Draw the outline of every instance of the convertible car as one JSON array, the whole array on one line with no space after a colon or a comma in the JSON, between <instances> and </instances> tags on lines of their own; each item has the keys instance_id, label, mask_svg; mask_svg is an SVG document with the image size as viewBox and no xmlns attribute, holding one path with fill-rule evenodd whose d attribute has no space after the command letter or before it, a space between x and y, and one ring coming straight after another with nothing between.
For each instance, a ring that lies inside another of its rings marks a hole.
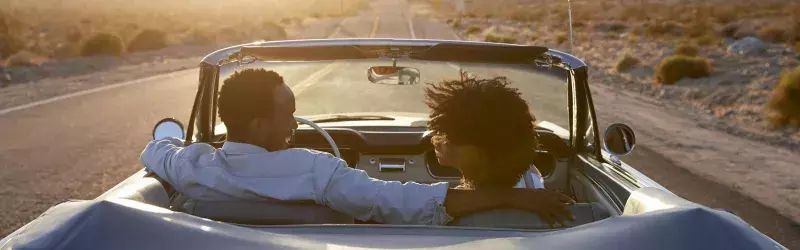
<instances>
[{"instance_id":1,"label":"convertible car","mask_svg":"<svg viewBox=\"0 0 800 250\"><path fill-rule=\"evenodd\" d=\"M478 77L506 76L523 95L537 119L536 127L542 147L531 150L536 156L531 169L520 181L517 188L544 188L561 191L578 202L569 207L576 219L567 225L552 228L536 216L521 216L520 211L502 209L475 213L456 218L446 226L390 225L367 221L359 221L326 207L302 201L209 201L189 199L143 169L93 200L69 201L54 206L33 221L4 238L0 243L3 249L226 249L275 248L325 249L420 248L452 249L461 248L532 249L787 249L754 228L731 212L710 208L682 199L619 159L635 148L635 135L631 128L623 124L611 124L600 133L589 88L587 64L572 55L543 47L478 42L405 39L336 39L262 42L240 45L213 52L202 60L193 107L186 120L167 118L157 123L153 131L153 138L180 137L188 143L206 143L219 148L226 139L225 127L217 117L218 92L224 79L237 70L248 68L265 68L279 72L296 94L298 127L292 140L293 146L330 152L346 161L350 167L364 170L372 177L388 181L459 184L462 175L457 169L439 164L433 150L423 92L426 83L458 78L462 73Z\"/></svg>"}]
</instances>

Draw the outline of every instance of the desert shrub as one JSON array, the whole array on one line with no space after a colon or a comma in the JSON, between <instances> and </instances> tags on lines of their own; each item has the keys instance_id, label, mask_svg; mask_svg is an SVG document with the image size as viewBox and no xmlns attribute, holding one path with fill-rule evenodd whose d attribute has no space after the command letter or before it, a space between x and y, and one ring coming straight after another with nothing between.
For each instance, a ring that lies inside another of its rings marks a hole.
<instances>
[{"instance_id":1,"label":"desert shrub","mask_svg":"<svg viewBox=\"0 0 800 250\"><path fill-rule=\"evenodd\" d=\"M446 22L447 24L451 24L453 21L453 19L447 19Z\"/></svg>"},{"instance_id":2,"label":"desert shrub","mask_svg":"<svg viewBox=\"0 0 800 250\"><path fill-rule=\"evenodd\" d=\"M774 126L781 126L789 124L800 127L800 67L798 67L793 70L784 73L779 84L774 89L767 105L767 109L769 120Z\"/></svg>"},{"instance_id":3,"label":"desert shrub","mask_svg":"<svg viewBox=\"0 0 800 250\"><path fill-rule=\"evenodd\" d=\"M568 41L568 34L563 32L559 32L561 33L556 34L556 43L558 44L562 44Z\"/></svg>"},{"instance_id":4,"label":"desert shrub","mask_svg":"<svg viewBox=\"0 0 800 250\"><path fill-rule=\"evenodd\" d=\"M516 21L523 22L527 22L538 21L541 17L535 13L530 12L529 10L521 9L517 9L509 15L509 19Z\"/></svg>"},{"instance_id":5,"label":"desert shrub","mask_svg":"<svg viewBox=\"0 0 800 250\"><path fill-rule=\"evenodd\" d=\"M698 20L694 22L691 22L687 25L684 26L684 34L687 36L694 38L701 37L707 35L713 30L711 24L707 22L699 20Z\"/></svg>"},{"instance_id":6,"label":"desert shrub","mask_svg":"<svg viewBox=\"0 0 800 250\"><path fill-rule=\"evenodd\" d=\"M323 16L319 13L312 13L310 16L313 18L320 18Z\"/></svg>"},{"instance_id":7,"label":"desert shrub","mask_svg":"<svg viewBox=\"0 0 800 250\"><path fill-rule=\"evenodd\" d=\"M264 34L261 34L262 38L268 41L275 40L283 40L287 39L287 33L284 28L284 27L269 21L265 21L261 26L260 31Z\"/></svg>"},{"instance_id":8,"label":"desert shrub","mask_svg":"<svg viewBox=\"0 0 800 250\"><path fill-rule=\"evenodd\" d=\"M116 56L120 56L123 51L123 43L120 37L115 34L107 33L99 33L94 35L82 43L80 55L85 56L108 55Z\"/></svg>"},{"instance_id":9,"label":"desert shrub","mask_svg":"<svg viewBox=\"0 0 800 250\"><path fill-rule=\"evenodd\" d=\"M167 35L164 31L152 29L146 29L139 33L129 42L127 51L131 52L144 51L156 50L161 49L167 46Z\"/></svg>"},{"instance_id":10,"label":"desert shrub","mask_svg":"<svg viewBox=\"0 0 800 250\"><path fill-rule=\"evenodd\" d=\"M616 64L615 66L615 70L620 73L622 73L634 67L639 65L641 62L641 60L635 57L628 53L626 53L618 59Z\"/></svg>"},{"instance_id":11,"label":"desert shrub","mask_svg":"<svg viewBox=\"0 0 800 250\"><path fill-rule=\"evenodd\" d=\"M185 34L181 42L188 45L208 45L216 43L216 38L214 34L209 32L198 29L192 29Z\"/></svg>"},{"instance_id":12,"label":"desert shrub","mask_svg":"<svg viewBox=\"0 0 800 250\"><path fill-rule=\"evenodd\" d=\"M697 44L701 46L717 46L721 44L721 39L716 36L710 34L706 34L696 39L697 40Z\"/></svg>"},{"instance_id":13,"label":"desert shrub","mask_svg":"<svg viewBox=\"0 0 800 250\"><path fill-rule=\"evenodd\" d=\"M81 51L80 50L80 44L79 42L73 43L68 42L66 43L62 43L58 44L54 51L53 50L52 56L58 59L70 58L80 56Z\"/></svg>"},{"instance_id":14,"label":"desert shrub","mask_svg":"<svg viewBox=\"0 0 800 250\"><path fill-rule=\"evenodd\" d=\"M28 51L19 51L10 56L6 61L6 66L11 67L21 67L34 66L38 65L47 60L47 58L37 55Z\"/></svg>"},{"instance_id":15,"label":"desert shrub","mask_svg":"<svg viewBox=\"0 0 800 250\"><path fill-rule=\"evenodd\" d=\"M455 19L457 20L454 20L451 24L452 27L456 29L460 29L462 25L460 19Z\"/></svg>"},{"instance_id":16,"label":"desert shrub","mask_svg":"<svg viewBox=\"0 0 800 250\"><path fill-rule=\"evenodd\" d=\"M7 57L23 49L24 45L23 41L16 36L8 34L0 34L0 57Z\"/></svg>"},{"instance_id":17,"label":"desert shrub","mask_svg":"<svg viewBox=\"0 0 800 250\"><path fill-rule=\"evenodd\" d=\"M482 27L475 25L470 25L466 30L466 34L472 34L480 32L482 29Z\"/></svg>"},{"instance_id":18,"label":"desert shrub","mask_svg":"<svg viewBox=\"0 0 800 250\"><path fill-rule=\"evenodd\" d=\"M727 7L729 8L725 8L715 9L713 11L713 18L719 23L723 24L727 24L738 19L738 11L736 7Z\"/></svg>"},{"instance_id":19,"label":"desert shrub","mask_svg":"<svg viewBox=\"0 0 800 250\"><path fill-rule=\"evenodd\" d=\"M666 35L674 33L676 31L681 29L680 25L674 22L654 22L646 25L644 30L644 34L648 36L657 37Z\"/></svg>"},{"instance_id":20,"label":"desert shrub","mask_svg":"<svg viewBox=\"0 0 800 250\"><path fill-rule=\"evenodd\" d=\"M778 43L790 40L790 33L787 28L776 25L770 25L762 28L757 32L758 37L762 39L770 42L774 42Z\"/></svg>"},{"instance_id":21,"label":"desert shrub","mask_svg":"<svg viewBox=\"0 0 800 250\"><path fill-rule=\"evenodd\" d=\"M517 42L517 40L515 37L507 36L494 35L488 34L490 35L486 35L485 40L487 42L504 43L508 43L513 44Z\"/></svg>"},{"instance_id":22,"label":"desert shrub","mask_svg":"<svg viewBox=\"0 0 800 250\"><path fill-rule=\"evenodd\" d=\"M688 44L684 43L679 45L678 45L675 50L675 55L681 55L686 56L693 57L697 56L699 52L699 48L698 47L691 44Z\"/></svg>"},{"instance_id":23,"label":"desert shrub","mask_svg":"<svg viewBox=\"0 0 800 250\"><path fill-rule=\"evenodd\" d=\"M736 23L729 23L722 27L723 28L719 31L722 36L729 37L735 37L735 35L739 30L741 26L740 24Z\"/></svg>"},{"instance_id":24,"label":"desert shrub","mask_svg":"<svg viewBox=\"0 0 800 250\"><path fill-rule=\"evenodd\" d=\"M709 76L712 72L712 67L709 59L685 56L681 55L674 55L664 59L658 66L656 72L656 82L669 85L673 84L683 78L697 78Z\"/></svg>"}]
</instances>

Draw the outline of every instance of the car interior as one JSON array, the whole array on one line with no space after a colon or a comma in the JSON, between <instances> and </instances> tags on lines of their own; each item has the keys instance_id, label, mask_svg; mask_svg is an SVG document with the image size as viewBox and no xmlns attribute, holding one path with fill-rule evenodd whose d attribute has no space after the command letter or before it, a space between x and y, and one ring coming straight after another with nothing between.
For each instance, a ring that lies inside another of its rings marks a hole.
<instances>
[{"instance_id":1,"label":"car interior","mask_svg":"<svg viewBox=\"0 0 800 250\"><path fill-rule=\"evenodd\" d=\"M325 129L335 141L343 158L350 167L364 170L373 178L389 181L428 183L447 182L453 187L459 185L461 174L456 168L440 165L436 159L431 142L431 134L423 127L359 126L329 126ZM170 188L168 184L151 176L144 178L141 174L135 185L128 185L135 190L120 193L126 198L213 220L250 226L314 224L380 224L372 221L360 221L310 201L283 201L266 199L262 201L208 201L188 199ZM593 180L580 171L570 170L570 164L585 164L574 159L565 139L550 131L539 127L541 148L535 152L537 156L533 164L541 173L547 189L558 190L572 197L577 203L568 207L576 219L567 225L574 226L593 222L620 215L622 211L614 204L605 191L597 187ZM549 225L534 214L510 209L499 209L472 214L455 219L448 225L455 226L525 229L550 229ZM320 133L309 127L302 126L296 130L294 146L331 152L330 146ZM224 134L218 136L212 146L221 147L224 141Z\"/></svg>"}]
</instances>

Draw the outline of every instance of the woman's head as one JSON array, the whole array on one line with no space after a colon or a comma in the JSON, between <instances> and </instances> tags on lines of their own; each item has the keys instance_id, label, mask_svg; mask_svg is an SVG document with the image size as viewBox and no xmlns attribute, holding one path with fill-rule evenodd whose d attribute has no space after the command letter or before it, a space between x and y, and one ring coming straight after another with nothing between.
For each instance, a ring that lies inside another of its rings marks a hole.
<instances>
[{"instance_id":1,"label":"woman's head","mask_svg":"<svg viewBox=\"0 0 800 250\"><path fill-rule=\"evenodd\" d=\"M479 79L462 75L461 80L445 81L430 85L425 89L426 103L431 110L429 129L435 132L433 142L436 147L438 158L441 164L459 168L464 176L464 184L471 188L512 188L532 163L533 152L538 146L538 138L534 126L535 118L517 89L509 87L510 82L503 76L490 79Z\"/></svg>"}]
</instances>

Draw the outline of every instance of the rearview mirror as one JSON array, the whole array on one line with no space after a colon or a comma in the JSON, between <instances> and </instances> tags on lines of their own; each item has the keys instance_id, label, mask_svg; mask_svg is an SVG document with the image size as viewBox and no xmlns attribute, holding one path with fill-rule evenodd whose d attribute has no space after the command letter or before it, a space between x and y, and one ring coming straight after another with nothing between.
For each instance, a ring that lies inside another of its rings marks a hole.
<instances>
[{"instance_id":1,"label":"rearview mirror","mask_svg":"<svg viewBox=\"0 0 800 250\"><path fill-rule=\"evenodd\" d=\"M169 137L173 137L181 139L185 139L185 135L184 128L183 124L179 121L175 119L171 118L165 118L158 122L154 128L153 133L153 140L158 140L163 139Z\"/></svg>"},{"instance_id":2,"label":"rearview mirror","mask_svg":"<svg viewBox=\"0 0 800 250\"><path fill-rule=\"evenodd\" d=\"M378 66L373 66L368 69L368 80L373 83L384 84L405 85L409 85L418 84L420 80L420 73L418 69L409 67Z\"/></svg>"},{"instance_id":3,"label":"rearview mirror","mask_svg":"<svg viewBox=\"0 0 800 250\"><path fill-rule=\"evenodd\" d=\"M603 140L603 146L606 151L613 155L618 156L623 156L631 153L635 146L635 136L633 130L628 126L624 124L618 123L611 125L605 130Z\"/></svg>"}]
</instances>

